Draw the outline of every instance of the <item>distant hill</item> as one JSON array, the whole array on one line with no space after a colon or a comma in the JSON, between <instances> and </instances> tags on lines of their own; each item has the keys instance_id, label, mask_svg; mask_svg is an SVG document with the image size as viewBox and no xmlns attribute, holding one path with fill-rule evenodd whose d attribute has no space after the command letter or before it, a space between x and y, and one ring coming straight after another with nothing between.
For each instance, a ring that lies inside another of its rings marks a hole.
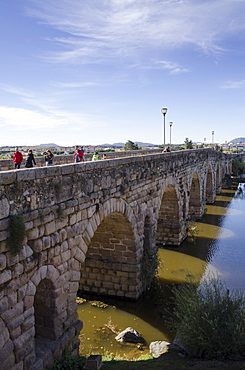
<instances>
[{"instance_id":1,"label":"distant hill","mask_svg":"<svg viewBox=\"0 0 245 370\"><path fill-rule=\"evenodd\" d=\"M139 145L137 146L144 147L149 147L153 146L154 147L159 145L155 144L149 143L140 142L136 141L135 143Z\"/></svg>"},{"instance_id":2,"label":"distant hill","mask_svg":"<svg viewBox=\"0 0 245 370\"><path fill-rule=\"evenodd\" d=\"M158 146L155 144L149 143L139 142L137 141L133 143L138 144L139 147L149 147L153 146L151 147ZM124 147L125 143L119 142L118 143L108 144L103 144L99 145L104 147L105 146L111 147L109 146L118 147Z\"/></svg>"},{"instance_id":3,"label":"distant hill","mask_svg":"<svg viewBox=\"0 0 245 370\"><path fill-rule=\"evenodd\" d=\"M45 144L39 144L39 146L43 146L46 147L50 146L55 147L59 147L59 145L52 143L49 143Z\"/></svg>"},{"instance_id":4,"label":"distant hill","mask_svg":"<svg viewBox=\"0 0 245 370\"><path fill-rule=\"evenodd\" d=\"M234 144L241 143L245 143L245 137L238 137L240 138L236 138L230 141L230 143Z\"/></svg>"}]
</instances>

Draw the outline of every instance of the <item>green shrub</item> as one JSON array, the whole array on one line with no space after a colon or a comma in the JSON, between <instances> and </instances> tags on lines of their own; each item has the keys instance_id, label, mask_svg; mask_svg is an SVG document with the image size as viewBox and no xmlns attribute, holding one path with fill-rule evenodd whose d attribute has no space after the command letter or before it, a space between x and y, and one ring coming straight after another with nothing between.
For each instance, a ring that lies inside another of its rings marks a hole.
<instances>
[{"instance_id":1,"label":"green shrub","mask_svg":"<svg viewBox=\"0 0 245 370\"><path fill-rule=\"evenodd\" d=\"M234 176L238 176L244 173L245 169L245 162L234 161L232 164L232 171Z\"/></svg>"},{"instance_id":2,"label":"green shrub","mask_svg":"<svg viewBox=\"0 0 245 370\"><path fill-rule=\"evenodd\" d=\"M212 281L203 283L198 287L194 284L183 284L179 286L175 286L172 291L175 306L171 317L167 322L175 332L176 336L180 341L188 350L192 356L208 360L214 359L221 360L238 360L245 359L245 297L241 292L237 291L231 292L226 288L225 284L213 279Z\"/></svg>"},{"instance_id":3,"label":"green shrub","mask_svg":"<svg viewBox=\"0 0 245 370\"><path fill-rule=\"evenodd\" d=\"M61 360L56 361L55 365L52 368L52 370L77 370L82 369L83 365L84 365L85 359L81 357L77 356L73 356L65 351L64 352Z\"/></svg>"},{"instance_id":4,"label":"green shrub","mask_svg":"<svg viewBox=\"0 0 245 370\"><path fill-rule=\"evenodd\" d=\"M159 260L157 252L157 251L158 250L145 247L144 246L143 255L141 261L141 278L143 287L143 291L147 290L151 286L153 279L157 272L159 265Z\"/></svg>"},{"instance_id":5,"label":"green shrub","mask_svg":"<svg viewBox=\"0 0 245 370\"><path fill-rule=\"evenodd\" d=\"M11 215L10 217L9 236L7 242L8 245L13 255L14 254L15 255L20 252L21 249L23 245L23 243L25 236L25 224L22 215Z\"/></svg>"}]
</instances>

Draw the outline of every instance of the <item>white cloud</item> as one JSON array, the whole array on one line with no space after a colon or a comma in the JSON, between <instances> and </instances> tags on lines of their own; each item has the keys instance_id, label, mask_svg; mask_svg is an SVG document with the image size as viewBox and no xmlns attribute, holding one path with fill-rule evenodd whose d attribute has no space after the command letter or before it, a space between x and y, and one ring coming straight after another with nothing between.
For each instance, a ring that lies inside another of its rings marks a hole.
<instances>
[{"instance_id":1,"label":"white cloud","mask_svg":"<svg viewBox=\"0 0 245 370\"><path fill-rule=\"evenodd\" d=\"M8 126L9 130L23 129L23 130L27 129L31 131L36 130L43 130L59 128L67 126L74 131L77 128L81 129L86 127L101 126L103 125L103 123L90 115L59 110L55 109L44 112L39 111L35 110L4 106L0 106L0 127L4 127Z\"/></svg>"},{"instance_id":2,"label":"white cloud","mask_svg":"<svg viewBox=\"0 0 245 370\"><path fill-rule=\"evenodd\" d=\"M9 93L23 97L30 98L33 96L33 95L22 88L5 84L0 84L0 90L2 90Z\"/></svg>"},{"instance_id":3,"label":"white cloud","mask_svg":"<svg viewBox=\"0 0 245 370\"><path fill-rule=\"evenodd\" d=\"M155 63L156 67L161 69L165 69L170 71L170 74L177 74L189 72L189 69L185 68L182 67L179 63L167 61L159 61Z\"/></svg>"},{"instance_id":4,"label":"white cloud","mask_svg":"<svg viewBox=\"0 0 245 370\"><path fill-rule=\"evenodd\" d=\"M54 85L53 86L65 88L76 88L91 87L98 86L99 84L95 82L54 82L50 84Z\"/></svg>"},{"instance_id":5,"label":"white cloud","mask_svg":"<svg viewBox=\"0 0 245 370\"><path fill-rule=\"evenodd\" d=\"M65 120L57 116L53 115L45 114L37 111L20 108L0 106L0 127L7 126L12 129L17 128L34 130L39 129L46 129L50 127L58 126L66 124Z\"/></svg>"},{"instance_id":6,"label":"white cloud","mask_svg":"<svg viewBox=\"0 0 245 370\"><path fill-rule=\"evenodd\" d=\"M245 79L243 80L236 81L232 80L234 81L231 80L224 83L221 87L221 88L226 89L238 89L245 88Z\"/></svg>"},{"instance_id":7,"label":"white cloud","mask_svg":"<svg viewBox=\"0 0 245 370\"><path fill-rule=\"evenodd\" d=\"M27 9L27 14L37 18L52 27L67 33L67 37L52 39L62 45L62 50L58 53L49 56L50 61L60 61L86 63L97 63L123 60L146 57L144 53L147 49L163 53L167 50L191 45L200 49L207 54L216 53L222 50L222 39L229 33L244 31L244 22L245 12L244 1L238 0L167 0L163 1L155 0L109 0L105 1L97 0L90 1L72 0L30 0L31 6Z\"/></svg>"}]
</instances>

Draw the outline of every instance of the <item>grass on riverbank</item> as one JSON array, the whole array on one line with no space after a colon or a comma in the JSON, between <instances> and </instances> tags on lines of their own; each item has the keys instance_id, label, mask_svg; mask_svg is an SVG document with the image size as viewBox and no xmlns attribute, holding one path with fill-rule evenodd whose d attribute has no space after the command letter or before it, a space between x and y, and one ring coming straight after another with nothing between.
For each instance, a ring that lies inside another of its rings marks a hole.
<instances>
[{"instance_id":1,"label":"grass on riverbank","mask_svg":"<svg viewBox=\"0 0 245 370\"><path fill-rule=\"evenodd\" d=\"M165 369L172 370L187 370L191 369L198 370L240 370L245 369L245 362L231 362L209 361L202 361L195 359L187 357L183 358L179 355L177 351L174 350L164 354L160 357L156 359L140 360L135 361L117 360L108 361L104 360L102 369L105 370L146 370L144 369L153 370Z\"/></svg>"},{"instance_id":2,"label":"grass on riverbank","mask_svg":"<svg viewBox=\"0 0 245 370\"><path fill-rule=\"evenodd\" d=\"M102 370L157 370L161 369L176 370L188 370L192 369L197 370L245 370L245 362L233 362L229 361L225 362L217 361L201 361L197 359L186 357L182 358L176 350L170 350L169 352L164 354L160 357L156 359L151 358L147 359L138 359L134 361L127 361L125 357L125 359L115 357L110 359L108 356L103 356L103 363ZM56 367L53 369L68 370L79 370L83 368L86 359L81 357L79 362L80 366L76 367L70 362L71 366L69 368L69 364L62 363L61 367Z\"/></svg>"}]
</instances>

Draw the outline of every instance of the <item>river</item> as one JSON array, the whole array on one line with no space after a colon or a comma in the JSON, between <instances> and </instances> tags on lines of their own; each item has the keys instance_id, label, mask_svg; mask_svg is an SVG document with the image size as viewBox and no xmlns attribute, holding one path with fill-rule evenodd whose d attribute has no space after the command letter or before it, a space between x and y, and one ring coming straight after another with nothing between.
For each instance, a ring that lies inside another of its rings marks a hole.
<instances>
[{"instance_id":1,"label":"river","mask_svg":"<svg viewBox=\"0 0 245 370\"><path fill-rule=\"evenodd\" d=\"M91 297L78 307L79 318L84 322L84 327L80 334L80 355L86 355L90 354L117 355L124 356L128 359L149 354L148 348L151 341L162 340L171 341L172 339L168 332L163 316L163 312L168 309L171 295L170 289L173 284L189 281L199 281L215 276L219 276L229 289L238 289L245 292L245 239L245 184L234 182L231 190L222 190L221 194L217 196L214 204L207 205L206 212L201 221L193 223L191 234L179 247L158 249L159 265L158 273L150 290L137 302L130 302L106 298L102 301L106 303L103 308L98 308L98 303L93 302ZM145 340L144 345L139 348L134 344L121 344L115 341L115 334L130 326L140 332ZM242 187L242 194L237 190Z\"/></svg>"}]
</instances>

